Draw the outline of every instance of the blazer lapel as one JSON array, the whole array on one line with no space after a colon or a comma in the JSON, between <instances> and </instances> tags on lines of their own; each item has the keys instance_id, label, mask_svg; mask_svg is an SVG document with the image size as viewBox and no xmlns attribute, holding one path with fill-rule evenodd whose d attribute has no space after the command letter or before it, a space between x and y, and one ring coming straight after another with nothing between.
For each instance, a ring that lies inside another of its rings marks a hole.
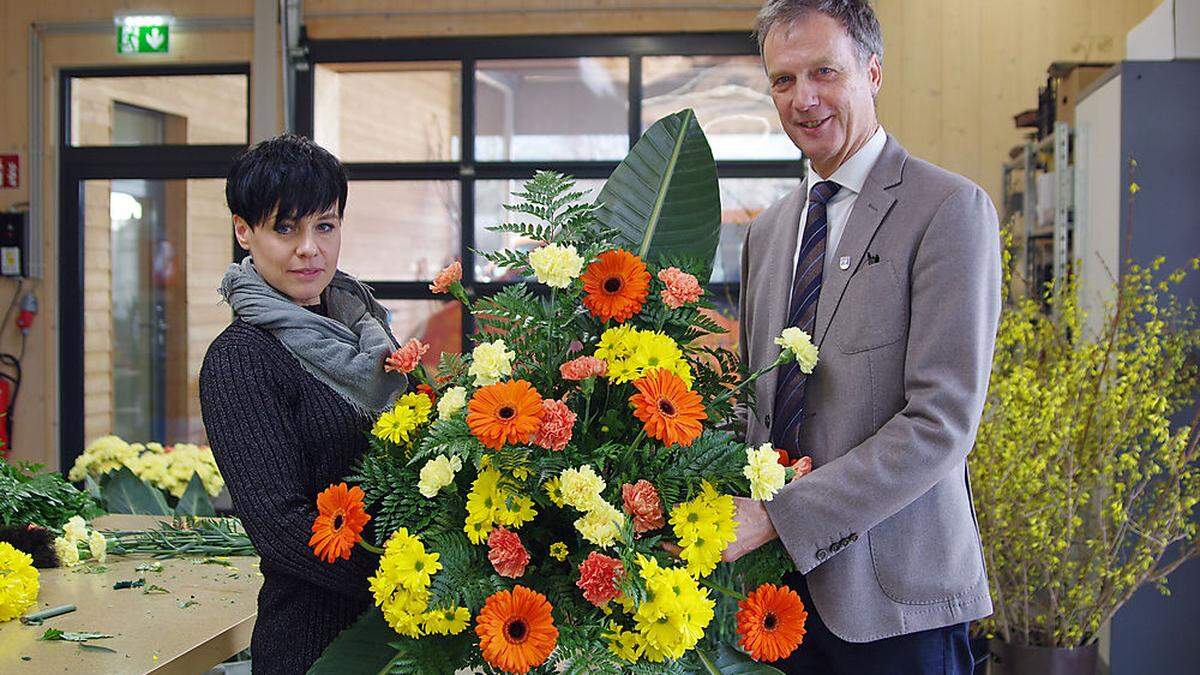
<instances>
[{"instance_id":1,"label":"blazer lapel","mask_svg":"<svg viewBox=\"0 0 1200 675\"><path fill-rule=\"evenodd\" d=\"M766 353L761 356L760 363L772 363L778 356L781 348L773 341L782 332L788 314L794 265L793 261L797 244L800 214L805 202L808 182L806 178L795 191L787 196L772 230L770 246L764 257L766 273L765 279L768 314L766 324L767 340L763 343ZM778 367L765 374L762 379L763 393L768 394L765 400L774 401Z\"/></svg>"},{"instance_id":2,"label":"blazer lapel","mask_svg":"<svg viewBox=\"0 0 1200 675\"><path fill-rule=\"evenodd\" d=\"M862 192L855 203L839 242L834 260L849 259L849 269L842 270L840 264L825 267L834 271L823 278L816 316L813 340L819 347L823 345L824 340L850 279L861 265L868 248L882 222L897 200L886 190L900 183L903 164L909 154L889 135L881 155L865 181Z\"/></svg>"}]
</instances>

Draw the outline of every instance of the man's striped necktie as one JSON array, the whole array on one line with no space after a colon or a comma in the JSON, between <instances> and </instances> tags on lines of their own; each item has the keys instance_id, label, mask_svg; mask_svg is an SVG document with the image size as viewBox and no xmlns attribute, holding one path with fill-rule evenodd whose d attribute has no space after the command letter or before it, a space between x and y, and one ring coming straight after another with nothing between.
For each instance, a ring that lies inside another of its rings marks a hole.
<instances>
[{"instance_id":1,"label":"man's striped necktie","mask_svg":"<svg viewBox=\"0 0 1200 675\"><path fill-rule=\"evenodd\" d=\"M822 281L828 224L826 206L842 186L831 181L822 181L812 186L809 196L805 230L794 274L787 326L798 327L813 337L817 307ZM798 438L805 405L805 393L808 376L801 372L794 361L781 367L778 377L774 407L774 422L771 426L774 447L785 450L795 459L804 454L798 446Z\"/></svg>"}]
</instances>

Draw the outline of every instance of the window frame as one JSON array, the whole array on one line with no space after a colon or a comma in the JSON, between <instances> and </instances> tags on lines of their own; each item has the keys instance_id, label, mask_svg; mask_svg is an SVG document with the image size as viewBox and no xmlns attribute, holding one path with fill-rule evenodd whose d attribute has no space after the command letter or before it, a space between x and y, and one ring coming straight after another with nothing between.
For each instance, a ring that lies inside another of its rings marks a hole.
<instances>
[{"instance_id":1,"label":"window frame","mask_svg":"<svg viewBox=\"0 0 1200 675\"><path fill-rule=\"evenodd\" d=\"M249 144L187 144L84 146L71 146L71 84L74 79L97 78L196 75L245 75L247 91L247 141L249 137L251 76L249 62L228 63L69 68L58 71L58 134L59 150L58 173L58 363L59 459L63 472L71 466L85 448L84 427L85 404L84 385L85 349L84 300L85 230L83 192L85 181L97 179L142 179L153 180L225 178L235 156L247 148ZM231 251L238 248L230 228Z\"/></svg>"},{"instance_id":2,"label":"window frame","mask_svg":"<svg viewBox=\"0 0 1200 675\"><path fill-rule=\"evenodd\" d=\"M642 58L657 56L759 56L757 42L745 31L682 34L603 34L536 36L425 38L373 40L310 40L305 43L307 65L296 73L295 106L296 133L310 137L314 134L315 66L322 64L443 61L460 64L460 127L462 139L458 161L418 162L345 162L347 174L350 181L391 180L430 180L455 181L459 184L461 229L459 255L463 270L462 285L473 295L489 294L516 282L477 282L474 257L476 180L527 180L538 170L558 171L577 179L607 179L619 162L607 160L577 161L477 161L475 157L476 66L481 61L512 59L557 59L591 57L627 57L629 66L627 131L631 148L642 134ZM800 158L780 160L717 160L717 178L804 178L804 163ZM443 300L428 289L429 280L417 281L366 281L380 300ZM738 283L707 284L713 295L737 298ZM466 349L474 328L471 316L464 314L462 321L462 343Z\"/></svg>"}]
</instances>

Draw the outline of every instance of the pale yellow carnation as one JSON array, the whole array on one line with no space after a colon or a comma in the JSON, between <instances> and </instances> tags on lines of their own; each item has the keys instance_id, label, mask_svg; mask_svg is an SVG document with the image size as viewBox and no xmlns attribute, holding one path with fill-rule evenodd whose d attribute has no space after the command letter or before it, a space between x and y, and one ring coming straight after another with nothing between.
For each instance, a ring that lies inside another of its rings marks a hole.
<instances>
[{"instance_id":1,"label":"pale yellow carnation","mask_svg":"<svg viewBox=\"0 0 1200 675\"><path fill-rule=\"evenodd\" d=\"M575 525L582 537L593 544L605 548L612 546L620 533L620 528L624 520L623 514L610 504L602 500L598 500L587 513L575 521Z\"/></svg>"},{"instance_id":2,"label":"pale yellow carnation","mask_svg":"<svg viewBox=\"0 0 1200 675\"><path fill-rule=\"evenodd\" d=\"M577 469L573 468L564 469L560 476L559 491L562 502L581 511L590 511L604 503L600 496L607 484L589 465L585 464Z\"/></svg>"},{"instance_id":3,"label":"pale yellow carnation","mask_svg":"<svg viewBox=\"0 0 1200 675\"><path fill-rule=\"evenodd\" d=\"M786 470L778 461L779 454L770 443L764 443L758 449L746 448L747 462L743 472L750 482L751 498L760 501L771 501L776 493L784 486L786 477Z\"/></svg>"},{"instance_id":4,"label":"pale yellow carnation","mask_svg":"<svg viewBox=\"0 0 1200 675\"><path fill-rule=\"evenodd\" d=\"M789 327L784 329L779 337L775 339L775 343L791 353L801 371L806 374L811 374L818 362L818 349L813 342L809 334L797 327Z\"/></svg>"},{"instance_id":5,"label":"pale yellow carnation","mask_svg":"<svg viewBox=\"0 0 1200 675\"><path fill-rule=\"evenodd\" d=\"M556 244L550 244L534 250L528 254L528 259L538 281L554 288L566 288L580 273L584 262L573 245L563 246Z\"/></svg>"},{"instance_id":6,"label":"pale yellow carnation","mask_svg":"<svg viewBox=\"0 0 1200 675\"><path fill-rule=\"evenodd\" d=\"M107 547L107 542L104 536L99 531L93 530L90 534L87 540L92 559L96 562L101 563L105 562Z\"/></svg>"},{"instance_id":7,"label":"pale yellow carnation","mask_svg":"<svg viewBox=\"0 0 1200 675\"><path fill-rule=\"evenodd\" d=\"M503 340L497 340L493 342L480 343L472 352L472 362L468 372L473 377L476 386L481 386L493 384L512 374L512 361L516 354L509 350Z\"/></svg>"},{"instance_id":8,"label":"pale yellow carnation","mask_svg":"<svg viewBox=\"0 0 1200 675\"><path fill-rule=\"evenodd\" d=\"M72 544L87 539L87 532L86 521L80 516L76 515L71 517L63 526L63 537Z\"/></svg>"},{"instance_id":9,"label":"pale yellow carnation","mask_svg":"<svg viewBox=\"0 0 1200 675\"><path fill-rule=\"evenodd\" d=\"M437 405L438 414L440 419L444 419L463 409L466 405L467 399L467 392L464 386L456 386L447 390L438 398Z\"/></svg>"},{"instance_id":10,"label":"pale yellow carnation","mask_svg":"<svg viewBox=\"0 0 1200 675\"><path fill-rule=\"evenodd\" d=\"M427 498L434 498L440 490L453 482L455 475L462 467L461 458L457 456L451 457L444 455L439 455L425 464L420 471L420 477L418 485L420 493Z\"/></svg>"},{"instance_id":11,"label":"pale yellow carnation","mask_svg":"<svg viewBox=\"0 0 1200 675\"><path fill-rule=\"evenodd\" d=\"M63 537L56 537L53 543L53 548L61 566L68 567L79 565L80 561L78 550L75 543Z\"/></svg>"}]
</instances>

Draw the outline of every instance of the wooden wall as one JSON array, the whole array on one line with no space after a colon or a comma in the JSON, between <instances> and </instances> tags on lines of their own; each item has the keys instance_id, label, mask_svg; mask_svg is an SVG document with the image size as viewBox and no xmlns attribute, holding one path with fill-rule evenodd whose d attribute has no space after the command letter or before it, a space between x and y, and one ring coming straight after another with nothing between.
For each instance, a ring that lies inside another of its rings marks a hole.
<instances>
[{"instance_id":1,"label":"wooden wall","mask_svg":"<svg viewBox=\"0 0 1200 675\"><path fill-rule=\"evenodd\" d=\"M1021 136L1012 126L1012 115L1036 104L1036 88L1045 81L1045 66L1056 60L1118 60L1124 55L1125 33L1159 3L1155 0L879 0L875 3L885 34L884 86L878 102L882 123L914 153L970 177L998 196L1001 162ZM744 0L304 0L305 24L313 38L748 30L760 3ZM43 40L46 144L44 190L46 278L34 282L42 307L24 357L26 378L16 416L15 452L18 457L57 465L57 274L54 167L57 161L56 72L61 67L147 63L249 62L253 37L248 29L235 31L172 32L171 55L116 56L114 32L47 34ZM85 3L0 0L0 83L7 95L0 97L0 153L18 153L28 168L28 129L27 110L29 34L33 23L109 21L117 10L166 10L178 17L251 17L251 0L94 0ZM0 191L0 209L28 200L29 175L24 174L21 189ZM0 343L0 350L15 352L20 346L9 329ZM0 302L16 291L15 281L0 279ZM188 266L201 265L190 242ZM211 233L205 241L215 245L219 236ZM101 265L99 253L86 264Z\"/></svg>"}]
</instances>

